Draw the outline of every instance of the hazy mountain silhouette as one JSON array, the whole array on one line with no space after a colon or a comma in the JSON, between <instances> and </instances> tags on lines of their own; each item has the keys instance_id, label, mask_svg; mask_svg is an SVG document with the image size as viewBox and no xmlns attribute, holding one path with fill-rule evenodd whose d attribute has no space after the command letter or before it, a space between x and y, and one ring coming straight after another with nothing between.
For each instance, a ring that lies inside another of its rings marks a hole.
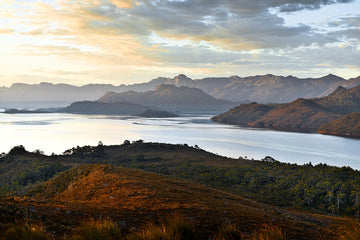
<instances>
[{"instance_id":1,"label":"hazy mountain silhouette","mask_svg":"<svg viewBox=\"0 0 360 240\"><path fill-rule=\"evenodd\" d=\"M95 114L118 115L138 115L144 113L149 109L147 107L137 104L129 103L125 102L117 103L108 103L93 101L82 101L78 102L74 102L69 106L60 110L62 112L80 114Z\"/></svg>"},{"instance_id":2,"label":"hazy mountain silhouette","mask_svg":"<svg viewBox=\"0 0 360 240\"><path fill-rule=\"evenodd\" d=\"M107 92L107 93L97 101L108 103L125 102L140 104L153 108L162 109L167 111L184 112L202 112L223 111L238 104L236 103L224 100L218 100L199 89L186 87L178 87L171 85L160 85L153 91L139 92L129 91L122 93Z\"/></svg>"},{"instance_id":3,"label":"hazy mountain silhouette","mask_svg":"<svg viewBox=\"0 0 360 240\"><path fill-rule=\"evenodd\" d=\"M64 106L76 101L80 101L89 100L93 101L99 98L105 93L110 91L119 93L129 91L143 92L146 91L152 91L162 84L167 84L179 87L183 86L201 89L206 93L216 98L238 102L246 102L255 101L261 103L269 103L274 102L283 103L292 101L298 98L310 98L326 96L332 92L339 86L350 88L360 84L360 77L354 78L347 80L331 74L318 78L308 78L302 79L291 76L284 77L269 74L265 75L251 76L242 78L238 76L214 78L208 78L193 80L182 74L172 78L159 77L148 82L130 85L123 85L116 86L109 84L89 84L80 87L66 84L60 84L42 83L33 85L20 83L13 84L11 87L4 87L0 88L0 107L41 107Z\"/></svg>"}]
</instances>

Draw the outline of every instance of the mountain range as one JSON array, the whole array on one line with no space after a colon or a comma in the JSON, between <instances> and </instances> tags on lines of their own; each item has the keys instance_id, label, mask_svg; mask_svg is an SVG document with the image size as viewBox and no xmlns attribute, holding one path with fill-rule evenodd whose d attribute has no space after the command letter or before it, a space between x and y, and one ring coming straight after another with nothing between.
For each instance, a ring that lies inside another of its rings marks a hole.
<instances>
[{"instance_id":1,"label":"mountain range","mask_svg":"<svg viewBox=\"0 0 360 240\"><path fill-rule=\"evenodd\" d=\"M301 98L289 103L281 104L271 104L267 105L255 103L243 104L213 118L211 119L215 121L224 123L248 126L254 127L269 128L287 131L312 132L316 132L322 125L343 117L346 114L360 111L360 86L349 89L339 86L336 90L327 96L320 98L305 99ZM355 135L355 133L350 135Z\"/></svg>"},{"instance_id":2,"label":"mountain range","mask_svg":"<svg viewBox=\"0 0 360 240\"><path fill-rule=\"evenodd\" d=\"M0 108L23 107L43 107L64 106L76 101L94 100L98 99L107 92L116 92L121 93L129 91L141 92L154 90L159 86L163 84L173 85L179 87L185 86L192 88L198 88L215 98L237 102L248 102L255 101L261 103L283 103L292 101L298 98L309 98L326 96L332 92L339 86L346 88L350 88L360 84L360 77L349 79L348 80L331 74L318 78L299 78L291 76L262 75L245 77L234 76L230 77L212 77L194 80L182 74L171 78L159 77L148 82L136 84L115 86L110 84L90 84L82 86L76 86L65 84L53 84L45 82L33 85L21 83L16 83L9 87L4 87L0 88Z\"/></svg>"}]
</instances>

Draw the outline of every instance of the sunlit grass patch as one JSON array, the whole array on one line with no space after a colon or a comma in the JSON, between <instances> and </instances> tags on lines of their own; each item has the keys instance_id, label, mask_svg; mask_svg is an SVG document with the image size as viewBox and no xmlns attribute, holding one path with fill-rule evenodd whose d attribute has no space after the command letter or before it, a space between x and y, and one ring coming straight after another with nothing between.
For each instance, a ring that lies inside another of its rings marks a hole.
<instances>
[{"instance_id":1,"label":"sunlit grass patch","mask_svg":"<svg viewBox=\"0 0 360 240\"><path fill-rule=\"evenodd\" d=\"M125 239L123 236L121 228L115 223L113 221L107 220L91 220L87 222L82 224L77 230L77 233L70 239L77 240L120 240Z\"/></svg>"},{"instance_id":2,"label":"sunlit grass patch","mask_svg":"<svg viewBox=\"0 0 360 240\"><path fill-rule=\"evenodd\" d=\"M287 239L286 234L280 227L272 225L266 224L265 224L256 235L254 239L255 240L285 240Z\"/></svg>"},{"instance_id":3,"label":"sunlit grass patch","mask_svg":"<svg viewBox=\"0 0 360 240\"><path fill-rule=\"evenodd\" d=\"M7 230L4 235L4 239L7 240L46 240L53 239L44 229L43 227L35 225L31 225L26 223L24 224L18 224L14 225L7 229Z\"/></svg>"},{"instance_id":4,"label":"sunlit grass patch","mask_svg":"<svg viewBox=\"0 0 360 240\"><path fill-rule=\"evenodd\" d=\"M185 220L185 218L178 216L168 219L166 223L159 224L151 223L146 226L141 232L134 232L128 236L128 240L201 240L203 239L198 231L192 224Z\"/></svg>"}]
</instances>

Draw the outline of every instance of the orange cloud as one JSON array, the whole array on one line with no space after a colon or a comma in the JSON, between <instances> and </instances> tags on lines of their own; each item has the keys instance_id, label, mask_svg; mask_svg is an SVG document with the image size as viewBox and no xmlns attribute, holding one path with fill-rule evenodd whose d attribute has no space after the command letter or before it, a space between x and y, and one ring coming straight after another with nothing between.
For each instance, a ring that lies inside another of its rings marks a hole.
<instances>
[{"instance_id":1,"label":"orange cloud","mask_svg":"<svg viewBox=\"0 0 360 240\"><path fill-rule=\"evenodd\" d=\"M135 1L133 0L111 0L111 4L112 3L118 7L119 8L132 8Z\"/></svg>"}]
</instances>

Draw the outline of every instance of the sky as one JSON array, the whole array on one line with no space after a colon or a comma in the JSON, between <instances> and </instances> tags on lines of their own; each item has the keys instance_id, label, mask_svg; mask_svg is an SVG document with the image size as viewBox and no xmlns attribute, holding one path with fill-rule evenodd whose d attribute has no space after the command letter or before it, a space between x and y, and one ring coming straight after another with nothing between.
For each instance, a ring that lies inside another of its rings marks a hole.
<instances>
[{"instance_id":1,"label":"sky","mask_svg":"<svg viewBox=\"0 0 360 240\"><path fill-rule=\"evenodd\" d=\"M270 73L275 75L305 77L319 77L331 73L347 79L360 76L360 0L263 0L80 0L0 0L0 86L9 86L14 83L19 82L34 84L42 82L61 83L80 85L91 83L128 84L144 82L160 76L173 77L181 73L195 79L213 76L230 76L237 75L243 77Z\"/></svg>"}]
</instances>

